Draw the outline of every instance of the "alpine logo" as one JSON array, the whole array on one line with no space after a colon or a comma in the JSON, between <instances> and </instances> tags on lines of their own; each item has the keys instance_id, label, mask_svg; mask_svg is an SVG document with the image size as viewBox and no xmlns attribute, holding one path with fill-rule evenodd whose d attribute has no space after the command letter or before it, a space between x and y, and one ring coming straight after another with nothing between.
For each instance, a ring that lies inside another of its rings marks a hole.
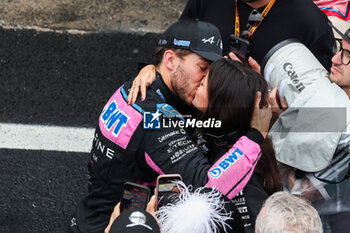
<instances>
[{"instance_id":1,"label":"alpine logo","mask_svg":"<svg viewBox=\"0 0 350 233\"><path fill-rule=\"evenodd\" d=\"M212 37L208 38L209 39L203 38L201 41L204 43L208 43L213 44L215 41L214 42L215 38L213 35Z\"/></svg>"},{"instance_id":2,"label":"alpine logo","mask_svg":"<svg viewBox=\"0 0 350 233\"><path fill-rule=\"evenodd\" d=\"M213 178L216 179L220 177L228 168L242 157L244 156L244 152L243 154L239 149L235 148L234 151L227 156L212 169L209 171L209 175Z\"/></svg>"}]
</instances>

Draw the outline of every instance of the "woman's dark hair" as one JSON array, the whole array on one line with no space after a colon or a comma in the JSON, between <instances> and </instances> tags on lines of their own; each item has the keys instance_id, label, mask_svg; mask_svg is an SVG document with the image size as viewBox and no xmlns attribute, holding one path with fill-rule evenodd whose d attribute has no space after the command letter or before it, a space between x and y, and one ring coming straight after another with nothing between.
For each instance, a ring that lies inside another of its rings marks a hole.
<instances>
[{"instance_id":1,"label":"woman's dark hair","mask_svg":"<svg viewBox=\"0 0 350 233\"><path fill-rule=\"evenodd\" d=\"M250 124L255 105L256 93L259 90L262 94L260 107L267 105L268 86L266 82L262 76L248 67L238 62L227 59L221 59L211 64L208 79L208 108L206 113L206 117L211 118L220 119L222 123L221 129L211 129L211 133L218 135L226 134L233 131L238 130L244 134L250 129ZM265 139L261 146L262 151L262 155L255 169L263 176L263 187L269 195L276 191L280 191L282 187L281 180L273 147L270 139Z\"/></svg>"},{"instance_id":2,"label":"woman's dark hair","mask_svg":"<svg viewBox=\"0 0 350 233\"><path fill-rule=\"evenodd\" d=\"M256 92L258 91L262 92L261 105L267 105L266 99L267 95L267 85L265 80L258 73L236 61L234 61L227 59L221 59L211 64L208 80L208 106L207 113L208 117L214 117L221 120L222 124L221 133L226 133L238 129L244 132L249 130L255 102Z\"/></svg>"}]
</instances>

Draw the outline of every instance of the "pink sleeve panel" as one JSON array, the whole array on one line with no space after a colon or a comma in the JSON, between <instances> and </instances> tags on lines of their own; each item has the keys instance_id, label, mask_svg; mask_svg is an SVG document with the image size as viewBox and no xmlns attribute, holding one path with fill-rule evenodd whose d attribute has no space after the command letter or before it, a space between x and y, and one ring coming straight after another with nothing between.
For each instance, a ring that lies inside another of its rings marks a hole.
<instances>
[{"instance_id":1,"label":"pink sleeve panel","mask_svg":"<svg viewBox=\"0 0 350 233\"><path fill-rule=\"evenodd\" d=\"M105 106L99 118L99 127L103 135L111 141L118 145L124 149L128 146L130 140L138 126L143 119L143 115L136 110L126 102L122 96L121 91L121 86L114 94L109 100Z\"/></svg>"},{"instance_id":2,"label":"pink sleeve panel","mask_svg":"<svg viewBox=\"0 0 350 233\"><path fill-rule=\"evenodd\" d=\"M261 150L259 145L245 136L243 136L237 141L229 151L225 154L212 166L208 172L208 176L209 180L206 186L209 187L214 187L231 200L237 193L242 190L249 180L253 172L261 153L260 154Z\"/></svg>"}]
</instances>

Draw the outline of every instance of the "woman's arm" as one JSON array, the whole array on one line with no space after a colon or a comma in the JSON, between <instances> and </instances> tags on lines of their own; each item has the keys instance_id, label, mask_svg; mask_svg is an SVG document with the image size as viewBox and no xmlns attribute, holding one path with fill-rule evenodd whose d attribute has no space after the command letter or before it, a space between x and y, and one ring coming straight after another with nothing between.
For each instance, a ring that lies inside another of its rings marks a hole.
<instances>
[{"instance_id":1,"label":"woman's arm","mask_svg":"<svg viewBox=\"0 0 350 233\"><path fill-rule=\"evenodd\" d=\"M135 103L140 90L141 88L141 100L143 101L146 97L146 88L152 84L155 79L156 75L155 65L148 65L144 67L143 67L137 76L134 80L130 91L128 97L127 101L129 105L131 105Z\"/></svg>"}]
</instances>

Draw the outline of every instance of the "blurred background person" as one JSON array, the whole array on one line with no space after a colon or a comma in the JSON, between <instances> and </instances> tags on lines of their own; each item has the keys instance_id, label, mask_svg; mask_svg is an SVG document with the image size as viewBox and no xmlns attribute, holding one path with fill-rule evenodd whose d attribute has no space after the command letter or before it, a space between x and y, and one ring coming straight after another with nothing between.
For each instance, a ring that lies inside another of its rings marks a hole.
<instances>
[{"instance_id":1,"label":"blurred background person","mask_svg":"<svg viewBox=\"0 0 350 233\"><path fill-rule=\"evenodd\" d=\"M321 217L323 224L323 230L328 233L335 232L347 232L350 227L348 219L350 218L350 166L350 147L349 118L347 118L350 107L349 96L350 98L350 80L349 76L350 68L350 30L343 30L334 26L333 27L341 39L337 51L333 57L331 71L329 75L325 72L325 76L317 76L318 83L323 78L325 84L324 87L315 82L303 91L302 101L308 101L305 93L309 92L310 96L314 98L313 105L309 106L306 110L316 106L330 113L334 110L334 115L325 117L315 117L319 121L313 127L319 125L321 130L316 132L327 133L326 137L316 139L312 133L316 131L296 131L294 127L296 122L304 122L304 127L309 126L314 124L305 123L310 115L313 117L318 113L308 114L296 113L297 108L292 101L291 112L287 110L279 120L282 126L290 127L287 132L304 132L295 136L300 138L302 135L303 139L299 141L291 139L284 129L277 129L282 132L281 137L276 137L274 142L276 151L279 155L282 178L284 185L290 192L310 201L317 210ZM331 144L333 148L327 152L328 161L318 168L316 164L326 156L322 151ZM300 56L294 58L306 64L306 70L310 72L310 64L314 58L310 56L308 60L301 60ZM339 122L342 127L332 131L326 128L326 124L334 125ZM308 164L307 159L314 156L310 161L316 162L310 165L311 170L305 169L304 165ZM281 150L281 148L291 148L290 152ZM332 139L330 133L335 133L337 137ZM276 146L285 139L286 144ZM343 115L343 119L338 119L335 117ZM270 132L278 132L273 127ZM288 159L295 161L295 163L289 163ZM307 139L308 134L311 135L309 142ZM298 152L301 147L305 152ZM337 112L337 108L344 112ZM283 64L283 58L279 61ZM289 57L288 61L294 60ZM303 78L299 71L300 78ZM310 150L306 149L308 147L312 148ZM296 70L299 67L294 66ZM294 117L298 115L301 118ZM318 123L323 120L322 124ZM315 143L314 147L311 143Z\"/></svg>"},{"instance_id":2,"label":"blurred background person","mask_svg":"<svg viewBox=\"0 0 350 233\"><path fill-rule=\"evenodd\" d=\"M256 233L322 233L322 224L319 216L316 210L311 204L304 200L287 192L277 192L271 196L267 199L257 218L256 223Z\"/></svg>"},{"instance_id":3,"label":"blurred background person","mask_svg":"<svg viewBox=\"0 0 350 233\"><path fill-rule=\"evenodd\" d=\"M330 60L333 54L332 50L334 43L333 36L331 28L327 24L327 17L309 0L223 0L219 1L203 0L189 0L180 18L197 18L212 23L218 27L222 35L224 47L224 54L228 54L231 45L230 37L231 33L250 42L248 55L254 58L260 64L267 53L273 46L287 39L297 39L307 46L328 71L331 66Z\"/></svg>"}]
</instances>

